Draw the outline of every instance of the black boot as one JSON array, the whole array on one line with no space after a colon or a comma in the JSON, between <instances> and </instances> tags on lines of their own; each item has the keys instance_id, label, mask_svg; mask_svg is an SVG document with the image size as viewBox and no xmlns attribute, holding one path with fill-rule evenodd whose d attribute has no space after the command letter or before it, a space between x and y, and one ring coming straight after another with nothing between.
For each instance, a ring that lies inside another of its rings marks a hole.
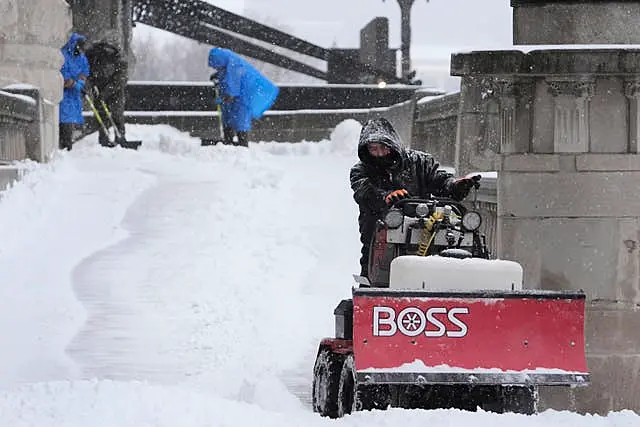
<instances>
[{"instance_id":1,"label":"black boot","mask_svg":"<svg viewBox=\"0 0 640 427\"><path fill-rule=\"evenodd\" d=\"M115 147L117 144L114 142L110 141L108 134L106 133L101 129L99 131L99 143L101 146L108 147Z\"/></svg>"},{"instance_id":2,"label":"black boot","mask_svg":"<svg viewBox=\"0 0 640 427\"><path fill-rule=\"evenodd\" d=\"M59 123L59 149L64 150L70 151L72 148L72 141L73 125L69 123Z\"/></svg>"},{"instance_id":3,"label":"black boot","mask_svg":"<svg viewBox=\"0 0 640 427\"><path fill-rule=\"evenodd\" d=\"M227 145L231 145L233 144L233 140L234 132L232 128L228 127L224 127L223 130L223 143Z\"/></svg>"},{"instance_id":4,"label":"black boot","mask_svg":"<svg viewBox=\"0 0 640 427\"><path fill-rule=\"evenodd\" d=\"M248 132L244 131L246 132L239 132L237 133L238 137L238 145L244 147L248 147Z\"/></svg>"}]
</instances>

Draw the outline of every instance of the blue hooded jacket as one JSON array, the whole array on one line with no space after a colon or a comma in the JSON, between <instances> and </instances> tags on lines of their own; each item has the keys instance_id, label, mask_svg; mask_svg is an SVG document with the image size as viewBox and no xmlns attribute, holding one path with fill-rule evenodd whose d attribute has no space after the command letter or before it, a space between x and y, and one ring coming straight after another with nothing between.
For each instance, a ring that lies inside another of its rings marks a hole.
<instances>
[{"instance_id":1,"label":"blue hooded jacket","mask_svg":"<svg viewBox=\"0 0 640 427\"><path fill-rule=\"evenodd\" d=\"M234 96L234 101L229 105L223 104L223 117L225 124L232 127L237 131L247 131L251 129L251 121L261 117L274 103L279 93L279 88L270 81L245 59L230 50L222 48L212 48L209 53L208 65L217 70L221 77L220 82L221 96Z\"/></svg>"},{"instance_id":2,"label":"blue hooded jacket","mask_svg":"<svg viewBox=\"0 0 640 427\"><path fill-rule=\"evenodd\" d=\"M61 51L64 57L64 63L60 71L65 81L71 79L75 81L74 86L63 89L63 97L60 103L60 123L68 123L83 124L84 122L82 115L82 95L81 91L84 85L83 81L78 78L81 74L88 78L90 73L89 64L85 54L73 55L79 40L85 40L85 37L76 33L72 33L67 43L62 47Z\"/></svg>"}]
</instances>

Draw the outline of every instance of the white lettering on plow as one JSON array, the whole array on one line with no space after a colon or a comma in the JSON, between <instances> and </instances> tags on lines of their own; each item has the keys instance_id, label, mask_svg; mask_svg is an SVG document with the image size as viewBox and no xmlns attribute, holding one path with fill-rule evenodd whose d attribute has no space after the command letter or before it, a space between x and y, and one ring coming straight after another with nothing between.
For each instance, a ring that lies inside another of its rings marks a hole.
<instances>
[{"instance_id":1,"label":"white lettering on plow","mask_svg":"<svg viewBox=\"0 0 640 427\"><path fill-rule=\"evenodd\" d=\"M423 334L428 337L440 337L445 336L453 338L465 337L468 332L468 327L465 322L456 316L469 313L468 307L455 307L448 310L444 307L432 307L424 311L416 307L406 307L397 314L394 308L383 306L374 306L373 311L373 336L386 337L394 336L399 332L405 336L414 337ZM428 327L432 325L435 329ZM445 324L445 319L449 320Z\"/></svg>"}]
</instances>

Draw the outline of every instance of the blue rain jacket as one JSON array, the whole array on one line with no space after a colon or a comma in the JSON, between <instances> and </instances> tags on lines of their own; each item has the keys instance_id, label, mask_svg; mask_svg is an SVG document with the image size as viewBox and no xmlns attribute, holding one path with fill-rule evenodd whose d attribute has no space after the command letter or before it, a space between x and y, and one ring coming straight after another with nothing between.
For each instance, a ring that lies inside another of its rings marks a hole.
<instances>
[{"instance_id":1,"label":"blue rain jacket","mask_svg":"<svg viewBox=\"0 0 640 427\"><path fill-rule=\"evenodd\" d=\"M63 97L59 105L60 123L68 123L83 124L84 122L82 115L82 95L81 90L84 85L83 81L78 78L82 74L88 78L90 72L88 60L84 54L74 55L77 42L86 38L78 33L72 33L67 43L62 47L61 51L64 57L64 63L60 71L64 80L71 79L75 80L75 85L70 88L64 88L63 93Z\"/></svg>"},{"instance_id":2,"label":"blue rain jacket","mask_svg":"<svg viewBox=\"0 0 640 427\"><path fill-rule=\"evenodd\" d=\"M222 48L212 48L209 53L208 65L217 70L219 75L221 97L228 96L235 97L232 102L222 104L223 125L238 131L250 131L252 120L259 118L273 105L279 93L279 88L270 81L245 59L230 50Z\"/></svg>"}]
</instances>

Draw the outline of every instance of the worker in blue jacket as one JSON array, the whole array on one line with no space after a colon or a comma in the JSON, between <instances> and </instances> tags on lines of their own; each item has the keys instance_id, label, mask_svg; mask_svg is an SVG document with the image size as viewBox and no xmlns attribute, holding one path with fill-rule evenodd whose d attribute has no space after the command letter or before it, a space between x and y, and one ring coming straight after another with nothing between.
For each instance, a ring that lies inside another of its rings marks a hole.
<instances>
[{"instance_id":1,"label":"worker in blue jacket","mask_svg":"<svg viewBox=\"0 0 640 427\"><path fill-rule=\"evenodd\" d=\"M74 32L61 50L64 57L64 62L61 71L64 81L63 97L59 105L59 145L60 149L72 150L72 134L74 126L83 124L82 107L83 88L90 73L89 64L84 52L84 47L86 39L83 35L78 34Z\"/></svg>"},{"instance_id":2,"label":"worker in blue jacket","mask_svg":"<svg viewBox=\"0 0 640 427\"><path fill-rule=\"evenodd\" d=\"M261 117L274 103L279 93L279 88L270 81L252 65L242 57L230 50L217 47L210 49L208 63L215 71L215 79L219 82L220 96L215 103L221 104L224 138L225 144L233 144L234 133L238 135L238 145L248 147L248 133L251 129L253 120Z\"/></svg>"}]
</instances>

